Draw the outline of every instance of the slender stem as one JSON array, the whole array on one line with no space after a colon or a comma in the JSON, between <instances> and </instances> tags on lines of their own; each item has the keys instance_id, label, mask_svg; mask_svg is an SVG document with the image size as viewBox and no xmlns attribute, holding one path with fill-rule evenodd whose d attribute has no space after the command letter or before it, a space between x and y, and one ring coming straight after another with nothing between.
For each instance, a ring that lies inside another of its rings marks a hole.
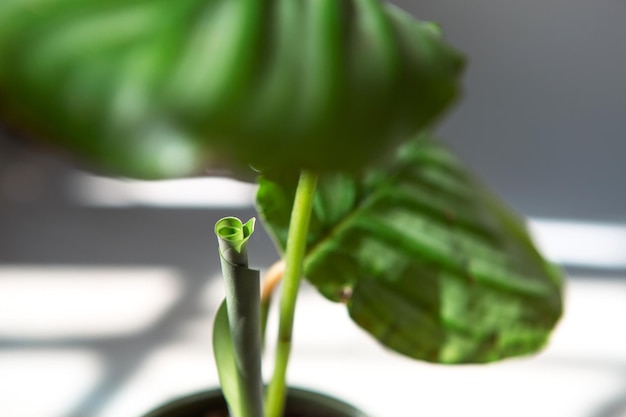
<instances>
[{"instance_id":1,"label":"slender stem","mask_svg":"<svg viewBox=\"0 0 626 417\"><path fill-rule=\"evenodd\" d=\"M300 176L291 215L286 253L286 265L283 280L279 312L280 312L279 330L276 351L276 360L274 374L269 387L266 404L266 417L282 417L286 394L286 372L291 349L292 333L297 296L301 278L309 224L317 180L317 175L304 170Z\"/></svg>"},{"instance_id":2,"label":"slender stem","mask_svg":"<svg viewBox=\"0 0 626 417\"><path fill-rule=\"evenodd\" d=\"M261 287L261 302L267 299L271 299L275 288L276 288L281 281L284 274L285 268L285 263L283 259L280 259L273 264L267 271L264 276L262 280Z\"/></svg>"},{"instance_id":3,"label":"slender stem","mask_svg":"<svg viewBox=\"0 0 626 417\"><path fill-rule=\"evenodd\" d=\"M285 262L281 259L272 265L265 275L261 285L261 298L260 302L261 314L261 343L262 349L264 349L265 343L266 328L274 290L282 279L285 267Z\"/></svg>"}]
</instances>

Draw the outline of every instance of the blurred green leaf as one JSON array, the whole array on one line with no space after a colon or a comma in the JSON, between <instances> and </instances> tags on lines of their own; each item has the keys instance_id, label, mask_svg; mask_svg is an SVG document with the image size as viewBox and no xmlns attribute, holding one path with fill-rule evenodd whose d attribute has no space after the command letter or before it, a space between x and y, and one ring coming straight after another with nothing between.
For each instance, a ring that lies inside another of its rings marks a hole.
<instances>
[{"instance_id":1,"label":"blurred green leaf","mask_svg":"<svg viewBox=\"0 0 626 417\"><path fill-rule=\"evenodd\" d=\"M433 122L456 99L463 58L443 41L439 29L434 24L417 21L397 8L372 0L53 0L47 1L1 0L0 5L0 114L6 124L53 144L106 173L139 178L167 178L199 174L208 169L244 170L250 164L261 170L355 171L386 152L401 139Z\"/></svg>"},{"instance_id":2,"label":"blurred green leaf","mask_svg":"<svg viewBox=\"0 0 626 417\"><path fill-rule=\"evenodd\" d=\"M435 140L425 135L403 147L392 162L357 179L346 175L332 174L319 179L305 263L305 276L330 300L345 302L353 320L389 348L414 358L441 363L463 363L486 362L533 352L544 345L562 310L560 271L545 261L533 245L521 220L469 175L460 162ZM281 249L285 247L288 221L296 183L290 177L272 181L262 177L257 198L258 208L264 223Z\"/></svg>"}]
</instances>

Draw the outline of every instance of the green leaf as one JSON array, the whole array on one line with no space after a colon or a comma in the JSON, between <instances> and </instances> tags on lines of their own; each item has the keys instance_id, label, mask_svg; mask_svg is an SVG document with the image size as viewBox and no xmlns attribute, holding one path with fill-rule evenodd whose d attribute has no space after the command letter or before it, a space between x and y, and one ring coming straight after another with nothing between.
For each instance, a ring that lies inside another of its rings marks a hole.
<instances>
[{"instance_id":1,"label":"green leaf","mask_svg":"<svg viewBox=\"0 0 626 417\"><path fill-rule=\"evenodd\" d=\"M361 177L333 174L320 178L310 229L304 274L328 299L345 302L353 320L389 348L414 358L441 363L463 363L486 362L533 352L544 345L562 310L560 271L542 258L533 244L521 220L468 174L460 162L435 140L425 135L403 147L389 165L374 169ZM286 229L295 187L293 179L271 180L262 177L257 198L258 208L264 223L281 249L285 247Z\"/></svg>"},{"instance_id":2,"label":"green leaf","mask_svg":"<svg viewBox=\"0 0 626 417\"><path fill-rule=\"evenodd\" d=\"M237 217L226 217L219 220L216 224L214 230L218 239L220 254L232 263L247 266L247 243L254 230L256 219L252 218L244 224Z\"/></svg>"},{"instance_id":3,"label":"green leaf","mask_svg":"<svg viewBox=\"0 0 626 417\"><path fill-rule=\"evenodd\" d=\"M242 383L239 378L239 374L236 363L234 350L229 323L226 302L225 299L221 304L217 312L214 323L213 332L213 345L214 355L219 377L221 389L233 416L243 416L242 405Z\"/></svg>"},{"instance_id":4,"label":"green leaf","mask_svg":"<svg viewBox=\"0 0 626 417\"><path fill-rule=\"evenodd\" d=\"M293 171L355 171L389 151L400 140L434 122L456 99L463 58L445 42L435 25L417 20L393 6L376 0L151 0L57 0L41 2L4 0L0 2L0 117L16 129L56 145L83 162L109 174L151 179L187 176L221 168L249 174L249 163L260 170Z\"/></svg>"}]
</instances>

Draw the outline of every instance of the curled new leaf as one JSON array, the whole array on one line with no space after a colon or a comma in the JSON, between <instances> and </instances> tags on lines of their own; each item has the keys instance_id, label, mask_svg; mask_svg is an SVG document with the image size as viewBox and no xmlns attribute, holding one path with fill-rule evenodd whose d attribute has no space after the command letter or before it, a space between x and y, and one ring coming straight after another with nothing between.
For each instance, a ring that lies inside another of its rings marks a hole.
<instances>
[{"instance_id":1,"label":"curled new leaf","mask_svg":"<svg viewBox=\"0 0 626 417\"><path fill-rule=\"evenodd\" d=\"M256 219L252 218L244 224L241 220L235 217L226 217L219 220L216 224L214 230L218 240L221 256L233 263L238 264L247 264L247 254L246 245L254 230Z\"/></svg>"},{"instance_id":2,"label":"curled new leaf","mask_svg":"<svg viewBox=\"0 0 626 417\"><path fill-rule=\"evenodd\" d=\"M255 417L263 415L263 385L261 373L261 339L259 271L248 268L248 263L246 245L254 230L255 219L253 218L244 224L239 218L227 217L218 221L215 226L215 232L218 238L221 262L226 294L226 299L218 311L215 322L213 335L214 351L222 388L233 417Z\"/></svg>"},{"instance_id":3,"label":"curled new leaf","mask_svg":"<svg viewBox=\"0 0 626 417\"><path fill-rule=\"evenodd\" d=\"M392 147L397 141L431 123L458 95L458 77L464 62L458 53L446 45L437 26L416 20L393 6L374 0L59 0L39 2L4 0L0 2L0 115L10 125L56 144L108 173L139 178L166 178L198 174L211 167L237 169L251 165L262 170L357 170Z\"/></svg>"},{"instance_id":4,"label":"curled new leaf","mask_svg":"<svg viewBox=\"0 0 626 417\"><path fill-rule=\"evenodd\" d=\"M390 165L370 172L361 177L333 174L320 178L311 222L305 268L306 278L331 300L345 302L353 320L389 348L414 358L441 363L463 363L486 362L533 352L543 346L562 311L561 274L538 253L520 219L468 174L460 162L434 139L424 136L404 146ZM280 247L284 248L291 204L295 188L294 181L262 179L257 198L258 208L264 222Z\"/></svg>"}]
</instances>

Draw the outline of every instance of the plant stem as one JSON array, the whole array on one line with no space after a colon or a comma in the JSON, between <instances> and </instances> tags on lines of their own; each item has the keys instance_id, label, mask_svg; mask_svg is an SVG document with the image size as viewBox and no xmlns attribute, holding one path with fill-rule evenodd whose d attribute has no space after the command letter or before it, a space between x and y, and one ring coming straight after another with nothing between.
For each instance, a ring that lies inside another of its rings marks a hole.
<instances>
[{"instance_id":1,"label":"plant stem","mask_svg":"<svg viewBox=\"0 0 626 417\"><path fill-rule=\"evenodd\" d=\"M297 296L303 269L303 260L306 248L308 230L317 180L317 176L311 172L303 171L300 176L293 205L290 221L286 252L286 264L283 279L279 312L280 316L274 374L269 387L266 404L266 417L282 417L286 394L286 372L292 344L292 333Z\"/></svg>"},{"instance_id":2,"label":"plant stem","mask_svg":"<svg viewBox=\"0 0 626 417\"><path fill-rule=\"evenodd\" d=\"M222 386L232 412L238 417L264 417L263 394L263 382L261 372L261 349L260 290L259 271L248 268L248 260L246 244L254 229L255 218L244 224L237 218L227 217L218 221L215 228L219 243L221 264L224 277L227 315L233 354L233 366L238 382L236 400L231 396L229 397L228 387Z\"/></svg>"},{"instance_id":3,"label":"plant stem","mask_svg":"<svg viewBox=\"0 0 626 417\"><path fill-rule=\"evenodd\" d=\"M281 259L271 266L263 279L261 286L261 297L260 301L261 315L261 345L262 349L264 351L267 322L272 301L272 298L274 290L278 285L282 279L285 267L285 262Z\"/></svg>"}]
</instances>

